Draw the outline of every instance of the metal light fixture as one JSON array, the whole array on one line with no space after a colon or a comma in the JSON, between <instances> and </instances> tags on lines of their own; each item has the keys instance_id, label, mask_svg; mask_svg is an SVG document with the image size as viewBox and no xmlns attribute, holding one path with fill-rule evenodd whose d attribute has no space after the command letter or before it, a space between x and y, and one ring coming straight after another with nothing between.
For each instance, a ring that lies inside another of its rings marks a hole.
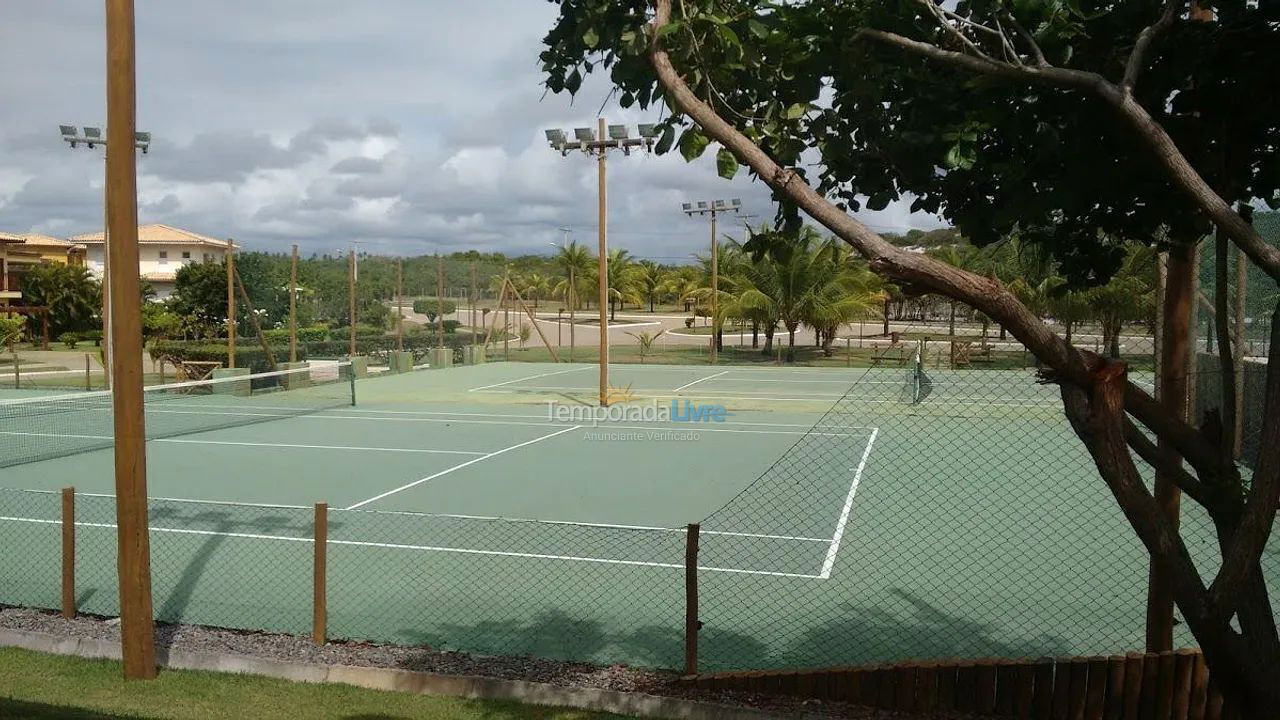
<instances>
[{"instance_id":1,"label":"metal light fixture","mask_svg":"<svg viewBox=\"0 0 1280 720\"><path fill-rule=\"evenodd\" d=\"M638 130L641 137L650 140L656 139L658 137L657 126L653 123L642 123L638 125Z\"/></svg>"},{"instance_id":2,"label":"metal light fixture","mask_svg":"<svg viewBox=\"0 0 1280 720\"><path fill-rule=\"evenodd\" d=\"M614 140L626 140L629 136L629 132L626 125L609 125L608 127L609 137Z\"/></svg>"},{"instance_id":3,"label":"metal light fixture","mask_svg":"<svg viewBox=\"0 0 1280 720\"><path fill-rule=\"evenodd\" d=\"M592 142L596 139L593 131L589 128L575 128L574 133L577 140L581 142Z\"/></svg>"}]
</instances>

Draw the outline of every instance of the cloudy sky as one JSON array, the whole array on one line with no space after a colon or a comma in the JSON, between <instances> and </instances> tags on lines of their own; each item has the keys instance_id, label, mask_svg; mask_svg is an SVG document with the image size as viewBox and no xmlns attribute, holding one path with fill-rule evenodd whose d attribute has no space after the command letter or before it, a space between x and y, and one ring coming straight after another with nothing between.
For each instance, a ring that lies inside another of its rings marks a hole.
<instances>
[{"instance_id":1,"label":"cloudy sky","mask_svg":"<svg viewBox=\"0 0 1280 720\"><path fill-rule=\"evenodd\" d=\"M251 249L282 250L297 242L305 253L333 251L358 240L369 253L406 254L468 249L545 252L568 225L582 242L595 237L595 164L579 153L563 158L545 145L542 130L548 127L593 126L601 109L610 122L632 123L657 119L610 103L603 76L588 82L576 100L543 93L537 61L541 38L553 21L556 6L542 0L344 0L137 0L139 128L154 133L153 150L139 161L139 220L170 224L217 237L233 237ZM58 124L99 125L105 123L102 0L3 0L0 11L0 230L66 236L100 229L102 152L68 148L58 137ZM702 161L687 165L678 155L611 157L609 241L642 257L685 258L705 244L706 221L686 218L679 211L681 201L741 197L748 212L772 218L767 189L742 173L732 183L718 178L710 151ZM939 225L932 217L910 217L902 205L860 217L884 232Z\"/></svg>"}]
</instances>

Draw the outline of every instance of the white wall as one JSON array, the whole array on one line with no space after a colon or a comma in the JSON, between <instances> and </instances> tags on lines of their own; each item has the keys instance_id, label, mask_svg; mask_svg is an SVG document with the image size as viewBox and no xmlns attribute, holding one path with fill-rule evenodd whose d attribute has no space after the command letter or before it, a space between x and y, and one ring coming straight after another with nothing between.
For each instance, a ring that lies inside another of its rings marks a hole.
<instances>
[{"instance_id":1,"label":"white wall","mask_svg":"<svg viewBox=\"0 0 1280 720\"><path fill-rule=\"evenodd\" d=\"M221 263L226 252L218 248L196 245L168 244L141 244L139 248L139 275L154 273L176 273L178 269L184 265L200 262L208 258L210 262ZM87 266L96 276L101 277L104 273L103 247L99 245L90 245L87 250L86 258ZM191 256L185 259L183 253L187 253ZM167 257L160 257L163 252Z\"/></svg>"}]
</instances>

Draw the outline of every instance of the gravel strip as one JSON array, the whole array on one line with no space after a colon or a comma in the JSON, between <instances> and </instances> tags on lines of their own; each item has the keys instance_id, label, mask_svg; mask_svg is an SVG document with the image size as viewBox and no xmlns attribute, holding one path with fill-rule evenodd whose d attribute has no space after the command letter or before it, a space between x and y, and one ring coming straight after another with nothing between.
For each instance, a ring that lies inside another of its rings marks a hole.
<instances>
[{"instance_id":1,"label":"gravel strip","mask_svg":"<svg viewBox=\"0 0 1280 720\"><path fill-rule=\"evenodd\" d=\"M532 657L488 656L437 650L424 646L379 645L370 643L334 641L317 647L306 637L287 634L233 630L201 626L156 624L157 647L204 653L227 653L300 663L391 668L451 675L466 675L648 694L746 707L775 713L782 718L895 718L919 720L940 720L961 716L890 713L847 704L736 692L700 690L678 683L676 673L633 668L625 665L605 666ZM59 636L120 641L118 620L85 615L69 620L52 611L0 606L0 628L45 633Z\"/></svg>"}]
</instances>

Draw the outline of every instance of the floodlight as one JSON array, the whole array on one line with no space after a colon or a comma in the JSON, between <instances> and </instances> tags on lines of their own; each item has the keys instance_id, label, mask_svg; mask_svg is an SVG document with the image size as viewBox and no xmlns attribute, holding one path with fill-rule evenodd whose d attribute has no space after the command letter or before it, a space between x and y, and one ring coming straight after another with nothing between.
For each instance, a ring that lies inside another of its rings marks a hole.
<instances>
[{"instance_id":1,"label":"floodlight","mask_svg":"<svg viewBox=\"0 0 1280 720\"><path fill-rule=\"evenodd\" d=\"M561 146L567 143L567 138L563 130L559 129L550 129L545 131L546 139L554 146Z\"/></svg>"},{"instance_id":2,"label":"floodlight","mask_svg":"<svg viewBox=\"0 0 1280 720\"><path fill-rule=\"evenodd\" d=\"M638 127L640 136L646 139L654 139L658 137L657 127L656 124L650 123L641 123Z\"/></svg>"},{"instance_id":3,"label":"floodlight","mask_svg":"<svg viewBox=\"0 0 1280 720\"><path fill-rule=\"evenodd\" d=\"M726 201L719 199L714 201L713 202L713 207L717 209L727 208Z\"/></svg>"},{"instance_id":4,"label":"floodlight","mask_svg":"<svg viewBox=\"0 0 1280 720\"><path fill-rule=\"evenodd\" d=\"M86 137L93 139L97 139L101 138L101 132L100 128L85 126L84 129L84 133Z\"/></svg>"},{"instance_id":5,"label":"floodlight","mask_svg":"<svg viewBox=\"0 0 1280 720\"><path fill-rule=\"evenodd\" d=\"M707 203L704 201L700 201L696 203L699 210L703 210L707 209Z\"/></svg>"},{"instance_id":6,"label":"floodlight","mask_svg":"<svg viewBox=\"0 0 1280 720\"><path fill-rule=\"evenodd\" d=\"M741 208L742 204L741 199L737 198L733 198L731 201L731 205L735 208Z\"/></svg>"},{"instance_id":7,"label":"floodlight","mask_svg":"<svg viewBox=\"0 0 1280 720\"><path fill-rule=\"evenodd\" d=\"M610 138L614 140L624 140L628 139L628 129L626 125L609 125L608 130Z\"/></svg>"},{"instance_id":8,"label":"floodlight","mask_svg":"<svg viewBox=\"0 0 1280 720\"><path fill-rule=\"evenodd\" d=\"M147 154L150 142L151 142L151 132L135 132L135 146L141 149L143 154Z\"/></svg>"},{"instance_id":9,"label":"floodlight","mask_svg":"<svg viewBox=\"0 0 1280 720\"><path fill-rule=\"evenodd\" d=\"M593 142L595 138L594 132L589 128L575 128L574 132L575 136L579 141L586 142Z\"/></svg>"},{"instance_id":10,"label":"floodlight","mask_svg":"<svg viewBox=\"0 0 1280 720\"><path fill-rule=\"evenodd\" d=\"M693 207L692 203L684 202L686 203L682 203L682 207L683 211L688 212L693 212Z\"/></svg>"},{"instance_id":11,"label":"floodlight","mask_svg":"<svg viewBox=\"0 0 1280 720\"><path fill-rule=\"evenodd\" d=\"M59 126L61 134L65 137L74 137L77 133L75 126L61 125Z\"/></svg>"}]
</instances>

